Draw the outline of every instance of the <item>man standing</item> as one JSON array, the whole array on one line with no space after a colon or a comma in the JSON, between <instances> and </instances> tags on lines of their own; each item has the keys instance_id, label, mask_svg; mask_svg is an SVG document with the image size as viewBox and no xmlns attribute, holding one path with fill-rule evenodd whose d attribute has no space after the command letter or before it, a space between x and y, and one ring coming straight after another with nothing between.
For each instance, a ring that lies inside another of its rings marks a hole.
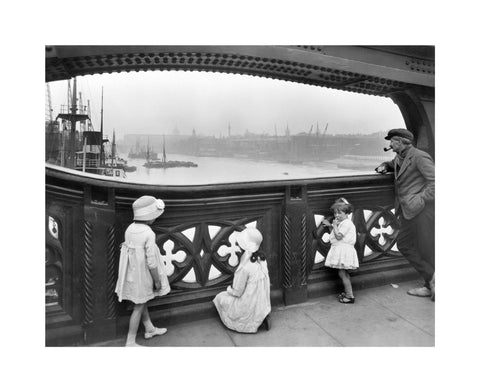
<instances>
[{"instance_id":1,"label":"man standing","mask_svg":"<svg viewBox=\"0 0 480 392\"><path fill-rule=\"evenodd\" d=\"M400 220L400 228L397 240L397 247L402 254L419 273L425 281L425 286L408 290L408 294L421 297L430 297L435 301L435 262L434 229L435 170L433 161L429 154L416 148L412 144L414 138L412 133L406 129L391 129L385 138L390 141L390 147L396 154L395 158L391 161L383 163L374 170L380 173L394 172L395 180L395 211Z\"/></svg>"}]
</instances>

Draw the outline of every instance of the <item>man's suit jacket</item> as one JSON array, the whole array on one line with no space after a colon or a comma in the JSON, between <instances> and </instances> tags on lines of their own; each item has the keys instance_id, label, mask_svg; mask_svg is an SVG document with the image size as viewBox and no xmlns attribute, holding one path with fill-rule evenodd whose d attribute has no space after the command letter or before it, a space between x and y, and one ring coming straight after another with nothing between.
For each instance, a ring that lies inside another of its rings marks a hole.
<instances>
[{"instance_id":1,"label":"man's suit jacket","mask_svg":"<svg viewBox=\"0 0 480 392\"><path fill-rule=\"evenodd\" d=\"M435 194L435 169L433 161L429 154L412 146L408 150L400 169L398 171L398 165L399 159L398 155L391 161L384 163L388 171L393 171L395 176L395 193L396 197L395 208L397 212L400 206L405 219L412 219L422 211L426 203L434 202Z\"/></svg>"}]
</instances>

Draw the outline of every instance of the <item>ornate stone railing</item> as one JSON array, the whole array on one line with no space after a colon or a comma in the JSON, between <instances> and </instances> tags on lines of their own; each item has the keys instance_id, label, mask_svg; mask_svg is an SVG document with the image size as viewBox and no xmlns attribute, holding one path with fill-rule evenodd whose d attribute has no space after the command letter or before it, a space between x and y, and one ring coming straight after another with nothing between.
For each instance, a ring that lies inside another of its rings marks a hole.
<instances>
[{"instance_id":1,"label":"ornate stone railing","mask_svg":"<svg viewBox=\"0 0 480 392\"><path fill-rule=\"evenodd\" d=\"M330 214L329 207L337 197L344 196L356 207L352 216L358 231L357 249L362 267L352 275L356 287L384 283L385 275L408 273L407 265L394 246L398 228L393 209L393 180L391 176L371 175L361 176L195 186L162 186L133 184L96 177L88 177L69 170L46 165L46 247L48 291L47 322L47 344L60 344L67 341L66 334L76 335L83 343L112 338L125 330L130 310L127 304L118 303L114 290L116 280L119 248L126 228L132 221L131 203L144 193L163 198L167 210L152 226L166 263L172 292L167 296L149 302L152 317L166 322L215 314L210 300L230 283L239 258L239 249L235 241L237 233L247 226L255 226L264 234L262 249L267 255L273 304L294 304L317 295L332 293L338 283L337 276L322 265L330 245L325 240L325 231L320 224L323 217Z\"/></svg>"}]
</instances>

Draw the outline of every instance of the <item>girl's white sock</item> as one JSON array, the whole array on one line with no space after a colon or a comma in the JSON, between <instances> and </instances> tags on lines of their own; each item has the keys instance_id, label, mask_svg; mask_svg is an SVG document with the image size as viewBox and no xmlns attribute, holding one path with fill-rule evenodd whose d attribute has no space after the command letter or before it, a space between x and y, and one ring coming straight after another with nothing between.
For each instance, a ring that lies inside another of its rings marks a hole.
<instances>
[{"instance_id":1,"label":"girl's white sock","mask_svg":"<svg viewBox=\"0 0 480 392\"><path fill-rule=\"evenodd\" d=\"M136 334L128 334L127 337L126 345L128 346L129 345L135 345L136 343Z\"/></svg>"},{"instance_id":2,"label":"girl's white sock","mask_svg":"<svg viewBox=\"0 0 480 392\"><path fill-rule=\"evenodd\" d=\"M152 320L146 320L148 321L144 321L143 324L146 332L151 332L155 330L155 327L151 321Z\"/></svg>"}]
</instances>

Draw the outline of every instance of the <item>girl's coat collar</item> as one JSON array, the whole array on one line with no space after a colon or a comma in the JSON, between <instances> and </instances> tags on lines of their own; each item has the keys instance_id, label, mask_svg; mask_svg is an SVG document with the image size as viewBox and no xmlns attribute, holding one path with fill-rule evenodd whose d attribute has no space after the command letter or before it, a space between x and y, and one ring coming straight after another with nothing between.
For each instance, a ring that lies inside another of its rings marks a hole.
<instances>
[{"instance_id":1,"label":"girl's coat collar","mask_svg":"<svg viewBox=\"0 0 480 392\"><path fill-rule=\"evenodd\" d=\"M151 228L146 224L133 222L129 227L129 231L133 233L141 233L149 230Z\"/></svg>"}]
</instances>

